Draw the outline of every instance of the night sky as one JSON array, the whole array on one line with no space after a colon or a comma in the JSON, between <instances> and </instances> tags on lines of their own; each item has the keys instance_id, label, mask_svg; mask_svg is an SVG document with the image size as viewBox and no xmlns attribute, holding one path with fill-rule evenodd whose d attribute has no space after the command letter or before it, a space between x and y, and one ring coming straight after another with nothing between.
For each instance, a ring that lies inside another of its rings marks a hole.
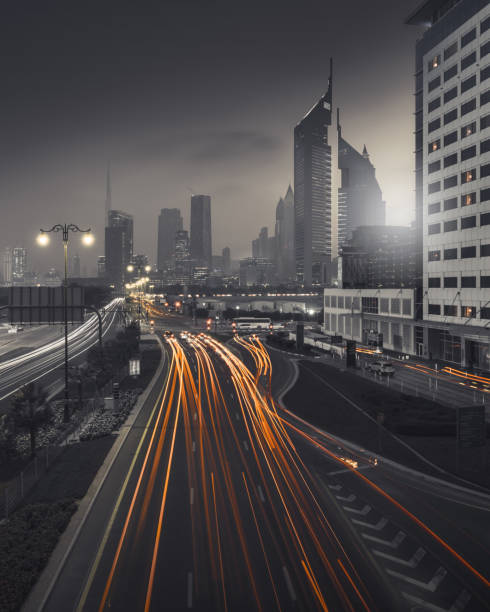
<instances>
[{"instance_id":1,"label":"night sky","mask_svg":"<svg viewBox=\"0 0 490 612\"><path fill-rule=\"evenodd\" d=\"M292 129L327 87L329 56L334 58L334 106L340 106L343 135L356 148L366 143L387 205L387 223L409 223L413 207L413 87L414 43L421 30L402 23L420 0L395 1L391 0L297 0L227 1L193 0L68 2L30 1L4 4L0 24L1 107L0 170L0 246L27 246L33 268L59 263L62 245L52 245L42 258L34 242L39 227L67 221L93 227L98 241L89 255L74 241L71 252L79 251L90 274L97 255L102 254L106 164L112 161L113 207L135 214L135 252L145 252L155 261L157 216L161 207L181 207L187 229L191 192L212 195L213 251L218 254L228 244L234 258L250 255L250 242L264 224L273 230L275 204L292 180Z\"/></svg>"}]
</instances>

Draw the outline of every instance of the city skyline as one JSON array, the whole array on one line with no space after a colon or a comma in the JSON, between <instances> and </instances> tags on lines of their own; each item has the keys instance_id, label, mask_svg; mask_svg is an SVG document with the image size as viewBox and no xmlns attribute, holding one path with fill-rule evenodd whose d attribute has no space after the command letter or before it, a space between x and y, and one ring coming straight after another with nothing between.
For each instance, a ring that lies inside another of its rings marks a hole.
<instances>
[{"instance_id":1,"label":"city skyline","mask_svg":"<svg viewBox=\"0 0 490 612\"><path fill-rule=\"evenodd\" d=\"M0 247L16 242L29 249L41 222L69 215L74 222L91 224L97 239L92 252L83 254L89 268L94 267L97 255L102 254L103 221L107 162L111 161L113 207L135 215L135 247L138 252L151 243L150 260L156 262L155 216L164 206L184 210L184 225L188 226L186 203L191 192L209 193L213 197L215 253L229 243L238 258L248 255L248 244L258 227L273 224L275 203L285 184L292 183L292 128L312 99L321 95L328 71L328 57L335 56L337 101L342 108L347 139L358 149L367 143L387 205L387 223L409 223L413 197L411 132L413 44L418 28L404 28L402 21L408 7L393 7L391 2L377 2L383 20L377 19L368 33L355 24L347 37L336 32L345 29L347 16L337 7L329 7L330 20L321 23L330 43L320 45L314 35L327 10L316 2L298 16L290 4L282 5L279 17L271 6L264 11L264 30L254 31L246 14L224 15L228 28L218 31L215 44L206 49L200 68L213 77L203 91L209 93L198 106L192 103L193 80L185 54L179 79L171 81L166 66L157 66L161 55L149 17L161 18L155 5L126 26L139 38L144 27L148 27L148 43L155 54L136 53L131 61L143 70L130 97L113 98L123 86L122 69L114 65L114 52L122 42L122 32L114 32L114 50L92 23L94 16L83 10L75 16L88 28L104 61L100 76L94 75L77 31L66 52L83 69L78 83L63 82L62 58L53 59L53 50L47 43L40 46L40 56L47 58L45 70L64 92L56 114L49 110L52 91L42 85L42 97L33 99L43 123L29 126L30 153L25 155L27 134L14 104L17 88L6 99L10 124L17 127L15 141L11 127L6 126L3 147L8 159L1 182L0 193L6 212L0 235ZM14 75L15 62L9 69L8 82L17 85L24 76L24 85L36 77L36 60L28 52ZM31 210L25 226L17 227L9 210ZM49 27L73 27L72 21L60 10ZM23 14L19 7L9 15L12 32L19 30ZM121 5L119 20L106 7L99 16L102 24L109 14L120 25L128 9ZM103 102L94 115L94 80L101 85ZM230 209L241 229L229 238L227 227ZM386 151L386 133L394 134L398 156ZM190 31L205 17L195 4ZM46 267L58 264L58 254L45 252ZM156 68L163 68L160 85L152 85ZM79 87L87 98L86 108L79 108ZM245 92L251 87L262 92L253 101ZM130 102L144 111L128 116ZM186 130L181 123L167 118L188 118ZM356 2L352 6L361 13L370 10ZM223 54L230 56L219 69L217 61ZM375 34L379 48L371 49L369 42ZM103 76L113 79L112 85L97 82ZM36 33L30 24L25 30L36 40ZM21 181L21 174L29 172L30 181ZM243 83L236 80L235 74L244 74ZM277 99L282 99L280 113L277 108ZM181 17L181 8L171 7ZM176 44L173 35L166 44ZM247 44L252 36L257 45Z\"/></svg>"}]
</instances>

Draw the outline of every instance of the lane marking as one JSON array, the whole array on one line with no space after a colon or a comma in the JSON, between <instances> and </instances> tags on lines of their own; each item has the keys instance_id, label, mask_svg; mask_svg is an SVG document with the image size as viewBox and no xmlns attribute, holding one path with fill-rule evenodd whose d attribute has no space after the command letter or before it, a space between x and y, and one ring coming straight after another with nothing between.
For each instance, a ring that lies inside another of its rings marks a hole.
<instances>
[{"instance_id":1,"label":"lane marking","mask_svg":"<svg viewBox=\"0 0 490 612\"><path fill-rule=\"evenodd\" d=\"M431 592L435 592L440 584L447 574L447 570L441 566L438 569L431 580L428 582L424 582L413 578L404 574L395 571L390 569L386 570L388 574L405 581L413 585L428 591Z\"/></svg>"},{"instance_id":2,"label":"lane marking","mask_svg":"<svg viewBox=\"0 0 490 612\"><path fill-rule=\"evenodd\" d=\"M265 503L265 497L264 497L262 489L260 485L257 486L258 490L259 496L262 502Z\"/></svg>"},{"instance_id":3,"label":"lane marking","mask_svg":"<svg viewBox=\"0 0 490 612\"><path fill-rule=\"evenodd\" d=\"M342 486L340 485L333 485L329 484L328 486L330 489L338 491L342 489Z\"/></svg>"},{"instance_id":4,"label":"lane marking","mask_svg":"<svg viewBox=\"0 0 490 612\"><path fill-rule=\"evenodd\" d=\"M351 473L352 472L352 468L342 468L344 469L340 469L332 471L327 473L327 475L331 476L339 474L347 473ZM356 471L372 469L374 467L371 465L365 465L355 468Z\"/></svg>"},{"instance_id":5,"label":"lane marking","mask_svg":"<svg viewBox=\"0 0 490 612\"><path fill-rule=\"evenodd\" d=\"M426 601L421 598L415 596L404 592L401 593L406 599L416 604L421 605L424 609L433 611L434 612L460 612L465 609L467 605L471 598L470 592L463 590L450 608L446 609Z\"/></svg>"},{"instance_id":6,"label":"lane marking","mask_svg":"<svg viewBox=\"0 0 490 612\"><path fill-rule=\"evenodd\" d=\"M361 509L359 509L346 506L343 506L344 509L349 512L365 516L370 512L372 508L367 504Z\"/></svg>"},{"instance_id":7,"label":"lane marking","mask_svg":"<svg viewBox=\"0 0 490 612\"><path fill-rule=\"evenodd\" d=\"M371 541L384 545L388 546L391 548L396 549L405 538L406 534L400 530L391 541L376 537L368 534L362 533L362 537Z\"/></svg>"},{"instance_id":8,"label":"lane marking","mask_svg":"<svg viewBox=\"0 0 490 612\"><path fill-rule=\"evenodd\" d=\"M197 412L194 412L194 421L198 420L197 419Z\"/></svg>"},{"instance_id":9,"label":"lane marking","mask_svg":"<svg viewBox=\"0 0 490 612\"><path fill-rule=\"evenodd\" d=\"M426 553L425 549L420 547L409 560L402 559L381 551L375 549L371 552L378 556L408 567L412 568L416 568Z\"/></svg>"},{"instance_id":10,"label":"lane marking","mask_svg":"<svg viewBox=\"0 0 490 612\"><path fill-rule=\"evenodd\" d=\"M246 439L245 441L244 439L243 444L243 445L246 451L250 450L249 449Z\"/></svg>"},{"instance_id":11,"label":"lane marking","mask_svg":"<svg viewBox=\"0 0 490 612\"><path fill-rule=\"evenodd\" d=\"M237 421L238 421L240 420L239 413L237 412L236 411L235 416Z\"/></svg>"},{"instance_id":12,"label":"lane marking","mask_svg":"<svg viewBox=\"0 0 490 612\"><path fill-rule=\"evenodd\" d=\"M348 497L346 497L339 495L335 495L335 497L341 501L347 502L351 502L355 500L356 498L356 496L355 495L351 493Z\"/></svg>"},{"instance_id":13,"label":"lane marking","mask_svg":"<svg viewBox=\"0 0 490 612\"><path fill-rule=\"evenodd\" d=\"M286 583L289 592L290 598L291 596L292 601L296 601L296 595L286 566L283 566L283 571Z\"/></svg>"},{"instance_id":14,"label":"lane marking","mask_svg":"<svg viewBox=\"0 0 490 612\"><path fill-rule=\"evenodd\" d=\"M194 501L194 490L193 486L190 490L190 504L193 505Z\"/></svg>"},{"instance_id":15,"label":"lane marking","mask_svg":"<svg viewBox=\"0 0 490 612\"><path fill-rule=\"evenodd\" d=\"M192 572L188 572L187 579L187 608L192 608L193 602L193 576Z\"/></svg>"},{"instance_id":16,"label":"lane marking","mask_svg":"<svg viewBox=\"0 0 490 612\"><path fill-rule=\"evenodd\" d=\"M194 440L192 443L192 452L195 452L196 450L196 443Z\"/></svg>"},{"instance_id":17,"label":"lane marking","mask_svg":"<svg viewBox=\"0 0 490 612\"><path fill-rule=\"evenodd\" d=\"M384 517L379 520L377 524L374 524L363 521L356 519L351 519L353 523L354 523L360 526L376 530L376 531L380 531L388 524L388 520Z\"/></svg>"}]
</instances>

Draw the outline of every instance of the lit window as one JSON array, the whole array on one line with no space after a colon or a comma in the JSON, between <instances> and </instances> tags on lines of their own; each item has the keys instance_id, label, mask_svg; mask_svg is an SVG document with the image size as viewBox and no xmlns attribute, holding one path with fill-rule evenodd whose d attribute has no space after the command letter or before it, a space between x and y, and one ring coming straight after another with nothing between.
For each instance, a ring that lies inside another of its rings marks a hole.
<instances>
[{"instance_id":1,"label":"lit window","mask_svg":"<svg viewBox=\"0 0 490 612\"><path fill-rule=\"evenodd\" d=\"M434 151L438 150L439 146L439 141L434 141L432 144L432 151Z\"/></svg>"},{"instance_id":2,"label":"lit window","mask_svg":"<svg viewBox=\"0 0 490 612\"><path fill-rule=\"evenodd\" d=\"M467 318L475 318L476 316L476 307L472 306L462 306L461 309L461 316Z\"/></svg>"}]
</instances>

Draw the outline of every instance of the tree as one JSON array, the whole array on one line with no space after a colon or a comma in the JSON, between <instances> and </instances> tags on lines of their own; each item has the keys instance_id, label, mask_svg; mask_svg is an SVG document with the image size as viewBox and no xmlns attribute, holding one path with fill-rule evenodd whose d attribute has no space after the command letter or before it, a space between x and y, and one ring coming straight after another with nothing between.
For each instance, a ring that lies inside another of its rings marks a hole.
<instances>
[{"instance_id":1,"label":"tree","mask_svg":"<svg viewBox=\"0 0 490 612\"><path fill-rule=\"evenodd\" d=\"M13 416L16 426L23 430L28 432L30 436L31 456L34 457L36 450L36 438L39 427L49 422L52 418L52 411L47 399L47 392L42 386L37 383L29 383L20 389L13 399Z\"/></svg>"}]
</instances>

